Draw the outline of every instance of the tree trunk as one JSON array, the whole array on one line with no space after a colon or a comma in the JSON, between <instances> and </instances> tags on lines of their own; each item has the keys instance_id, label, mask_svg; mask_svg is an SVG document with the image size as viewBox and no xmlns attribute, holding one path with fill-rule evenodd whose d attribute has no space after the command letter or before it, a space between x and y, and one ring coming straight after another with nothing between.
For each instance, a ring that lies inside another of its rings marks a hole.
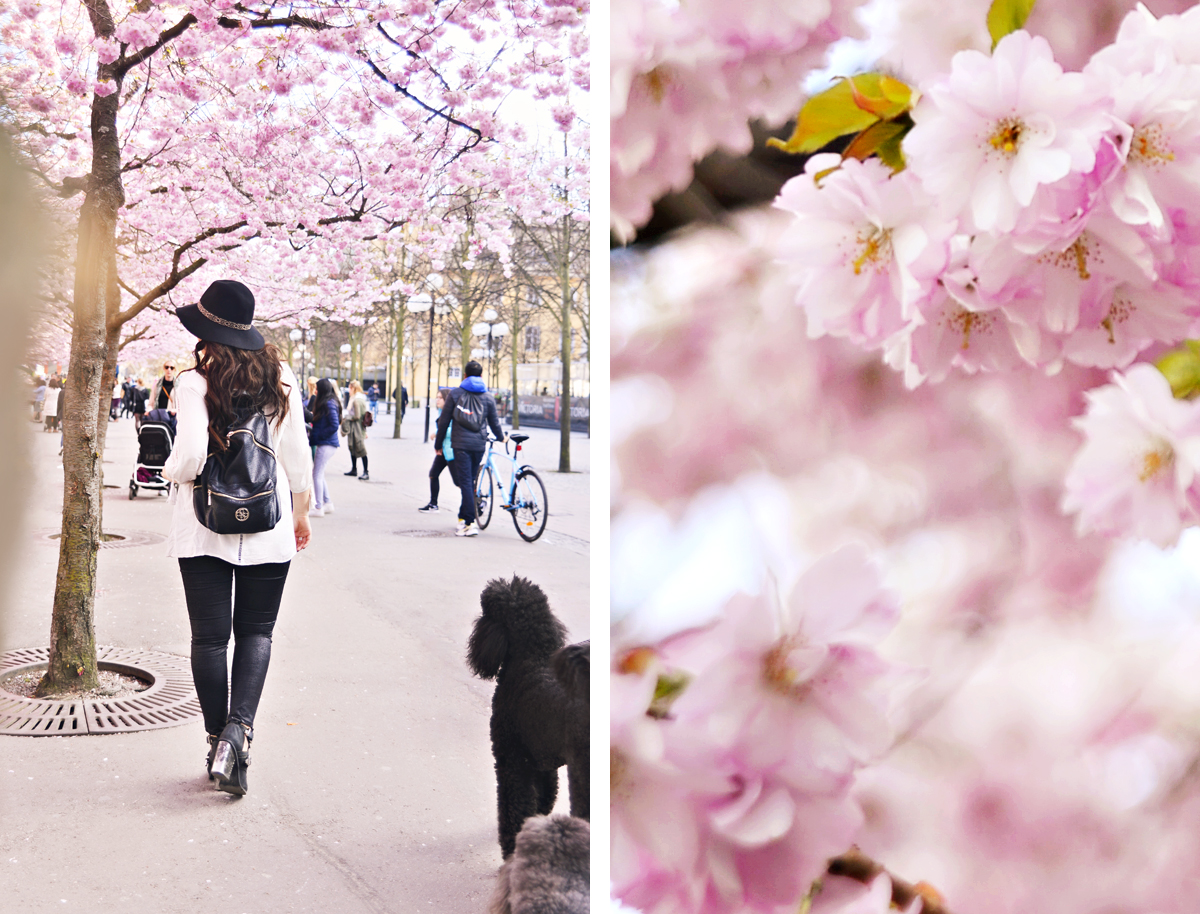
<instances>
[{"instance_id":1,"label":"tree trunk","mask_svg":"<svg viewBox=\"0 0 1200 914\"><path fill-rule=\"evenodd\" d=\"M562 219L563 241L562 247L563 257L560 265L561 323L561 358L562 368L560 422L560 445L559 472L570 472L571 388L570 370L571 366L571 301L570 278L570 217L565 215Z\"/></svg>"},{"instance_id":2,"label":"tree trunk","mask_svg":"<svg viewBox=\"0 0 1200 914\"><path fill-rule=\"evenodd\" d=\"M513 328L511 332L512 346L512 384L510 406L510 422L513 431L520 430L518 383L518 363L517 352L518 343L520 308L520 298L519 293L514 298L514 311Z\"/></svg>"},{"instance_id":3,"label":"tree trunk","mask_svg":"<svg viewBox=\"0 0 1200 914\"><path fill-rule=\"evenodd\" d=\"M117 91L107 96L93 96L90 128L93 151L91 175L80 212L74 295L71 353L62 410L64 486L60 551L53 608L48 669L35 692L40 697L98 687L94 613L98 548L101 532L101 468L105 426L100 421L101 400L111 396L111 377L105 373L109 358L108 315L119 310L120 296L116 258L116 216L124 201L116 121L122 76L109 64L99 65L97 79L114 81ZM87 4L97 35L111 35L115 27L106 3L93 0Z\"/></svg>"},{"instance_id":4,"label":"tree trunk","mask_svg":"<svg viewBox=\"0 0 1200 914\"><path fill-rule=\"evenodd\" d=\"M50 626L50 655L46 673L37 687L37 697L100 686L96 665L96 558L101 536L101 467L105 427L100 421L101 398L107 399L112 391L106 369L108 362L108 314L119 312L121 291L116 274L116 215L125 203L125 188L121 186L121 152L115 128L122 76L110 63L97 67L96 79L113 81L116 91L106 96L91 96L91 172L79 218L79 234L74 281L74 315L71 326L71 357L62 411L62 530L59 546L59 568L54 587L54 611ZM97 36L112 36L116 25L104 0L88 0L88 13Z\"/></svg>"},{"instance_id":5,"label":"tree trunk","mask_svg":"<svg viewBox=\"0 0 1200 914\"><path fill-rule=\"evenodd\" d=\"M97 412L97 450L101 456L99 470L99 487L102 494L104 486L103 455L105 451L108 425L111 408L111 392L115 377L117 362L119 356L120 326L112 327L106 319L105 348L105 360L102 371ZM101 497L99 509L100 513L99 529L101 540L104 536L103 519L103 497ZM116 298L108 300L109 309L115 303L119 303L119 289ZM111 318L114 311L106 311L106 318ZM114 278L115 276L115 254L114 256Z\"/></svg>"}]
</instances>

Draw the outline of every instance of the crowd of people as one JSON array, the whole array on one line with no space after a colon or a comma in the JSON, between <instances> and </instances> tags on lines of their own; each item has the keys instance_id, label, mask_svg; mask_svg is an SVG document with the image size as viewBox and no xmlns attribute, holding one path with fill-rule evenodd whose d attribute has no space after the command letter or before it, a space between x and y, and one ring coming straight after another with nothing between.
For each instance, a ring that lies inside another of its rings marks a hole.
<instances>
[{"instance_id":1,"label":"crowd of people","mask_svg":"<svg viewBox=\"0 0 1200 914\"><path fill-rule=\"evenodd\" d=\"M320 517L335 512L325 475L330 462L345 438L351 465L344 475L369 482L368 429L374 426L383 404L389 413L394 402L403 422L409 401L408 389L399 384L386 399L381 400L379 387L373 382L364 390L361 382L351 379L343 390L336 379L308 377L301 398L313 465L313 495L308 517ZM435 455L429 471L430 501L419 509L423 513L439 513L440 475L447 468L461 495L456 536L477 536L474 487L486 446L487 429L503 441L496 403L483 382L481 365L472 359L464 368L464 379L460 387L439 389L436 396L437 424L434 439ZM160 374L148 385L141 375L128 375L112 389L110 421L132 417L138 429L147 418L167 423L175 433L177 408L175 398L177 367L174 359L165 359ZM56 373L49 378L35 376L31 402L34 420L44 421L46 430L58 430L65 379ZM455 414L465 402L468 412L478 411L477 421L455 422Z\"/></svg>"}]
</instances>

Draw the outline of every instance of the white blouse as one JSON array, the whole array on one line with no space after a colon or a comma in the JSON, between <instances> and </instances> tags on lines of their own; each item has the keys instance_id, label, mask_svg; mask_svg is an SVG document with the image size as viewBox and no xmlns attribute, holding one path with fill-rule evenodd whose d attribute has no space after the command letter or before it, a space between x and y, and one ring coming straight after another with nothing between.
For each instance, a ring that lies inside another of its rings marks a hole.
<instances>
[{"instance_id":1,"label":"white blouse","mask_svg":"<svg viewBox=\"0 0 1200 914\"><path fill-rule=\"evenodd\" d=\"M282 363L281 379L288 391L288 412L281 425L270 424L271 443L276 453L277 472L276 483L281 511L280 520L272 530L249 534L218 534L203 526L195 515L192 497L194 480L200 474L208 454L208 411L204 401L207 385L206 379L193 369L179 375L174 390L177 411L177 435L162 475L179 485L172 493L173 509L171 528L167 538L168 557L214 556L236 565L286 562L296 554L291 498L286 493L303 493L312 487L312 458L305 427L299 385L290 367Z\"/></svg>"}]
</instances>

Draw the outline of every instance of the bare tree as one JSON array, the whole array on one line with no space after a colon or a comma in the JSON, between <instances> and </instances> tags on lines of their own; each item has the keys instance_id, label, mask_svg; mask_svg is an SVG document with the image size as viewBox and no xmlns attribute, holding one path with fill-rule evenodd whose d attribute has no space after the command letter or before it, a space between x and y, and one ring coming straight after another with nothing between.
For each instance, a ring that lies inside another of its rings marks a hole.
<instances>
[{"instance_id":1,"label":"bare tree","mask_svg":"<svg viewBox=\"0 0 1200 914\"><path fill-rule=\"evenodd\" d=\"M532 224L518 218L513 223L520 241L513 265L524 289L528 290L532 303L549 313L560 330L559 353L562 373L561 390L559 472L570 472L571 382L573 316L578 316L585 327L589 324L587 307L590 273L589 223L573 214L568 214L549 224Z\"/></svg>"}]
</instances>

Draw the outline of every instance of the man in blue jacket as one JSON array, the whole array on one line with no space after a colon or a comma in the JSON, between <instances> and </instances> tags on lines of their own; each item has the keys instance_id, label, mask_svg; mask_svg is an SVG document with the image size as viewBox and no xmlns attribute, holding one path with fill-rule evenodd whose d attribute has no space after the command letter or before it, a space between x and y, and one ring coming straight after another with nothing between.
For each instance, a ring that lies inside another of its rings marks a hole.
<instances>
[{"instance_id":1,"label":"man in blue jacket","mask_svg":"<svg viewBox=\"0 0 1200 914\"><path fill-rule=\"evenodd\" d=\"M475 483L486 447L486 434L489 427L498 440L506 440L500 425L495 402L482 379L482 365L473 359L464 366L464 379L459 387L447 392L445 405L440 414L434 439L437 453L442 454L439 445L452 421L451 442L455 457L450 467L462 496L459 514L458 536L474 536L478 534L476 522L474 493Z\"/></svg>"}]
</instances>

